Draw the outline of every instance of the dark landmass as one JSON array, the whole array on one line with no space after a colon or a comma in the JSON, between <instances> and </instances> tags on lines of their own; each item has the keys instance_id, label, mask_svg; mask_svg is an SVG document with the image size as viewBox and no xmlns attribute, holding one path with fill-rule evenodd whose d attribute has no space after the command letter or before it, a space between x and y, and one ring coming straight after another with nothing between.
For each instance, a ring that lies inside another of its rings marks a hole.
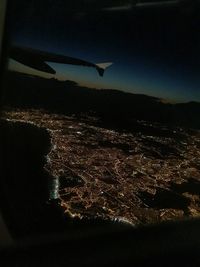
<instances>
[{"instance_id":1,"label":"dark landmass","mask_svg":"<svg viewBox=\"0 0 200 267\"><path fill-rule=\"evenodd\" d=\"M60 113L68 115L76 114L80 115L81 113L99 117L105 127L122 129L126 129L130 131L134 130L138 126L134 124L136 120L143 120L153 122L165 123L169 126L175 126L179 125L185 127L196 128L200 128L200 122L199 118L200 114L200 103L193 102L178 104L170 104L164 103L158 98L145 95L133 94L111 89L98 90L80 86L76 82L70 81L59 81L55 79L47 79L20 73L12 72L7 72L2 99L2 105L18 108L35 108L44 109L54 113Z\"/></svg>"}]
</instances>

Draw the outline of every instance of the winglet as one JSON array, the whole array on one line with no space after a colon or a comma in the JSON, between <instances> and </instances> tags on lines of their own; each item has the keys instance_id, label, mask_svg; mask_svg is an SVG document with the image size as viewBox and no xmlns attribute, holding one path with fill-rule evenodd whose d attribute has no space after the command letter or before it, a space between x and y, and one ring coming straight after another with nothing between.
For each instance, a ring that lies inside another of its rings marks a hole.
<instances>
[{"instance_id":1,"label":"winglet","mask_svg":"<svg viewBox=\"0 0 200 267\"><path fill-rule=\"evenodd\" d=\"M103 77L105 69L112 65L114 63L110 62L106 62L108 63L100 63L96 64L96 68L100 76Z\"/></svg>"}]
</instances>

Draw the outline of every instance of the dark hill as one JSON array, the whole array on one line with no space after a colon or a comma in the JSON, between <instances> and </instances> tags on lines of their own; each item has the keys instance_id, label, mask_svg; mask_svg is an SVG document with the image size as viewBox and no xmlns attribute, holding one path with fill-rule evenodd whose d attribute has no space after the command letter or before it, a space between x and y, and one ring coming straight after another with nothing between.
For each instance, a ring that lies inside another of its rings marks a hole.
<instances>
[{"instance_id":1,"label":"dark hill","mask_svg":"<svg viewBox=\"0 0 200 267\"><path fill-rule=\"evenodd\" d=\"M90 113L100 117L104 121L111 122L121 127L125 127L134 120L143 120L155 122L166 123L174 125L180 125L195 128L200 128L200 103L193 102L181 104L166 104L161 102L158 98L145 95L127 93L113 89L101 90L93 89L79 86L76 82L70 81L59 81L55 79L46 79L39 77L13 72L8 72L5 79L5 83L2 101L4 106L7 106L21 108L42 108L52 112L70 114Z\"/></svg>"}]
</instances>

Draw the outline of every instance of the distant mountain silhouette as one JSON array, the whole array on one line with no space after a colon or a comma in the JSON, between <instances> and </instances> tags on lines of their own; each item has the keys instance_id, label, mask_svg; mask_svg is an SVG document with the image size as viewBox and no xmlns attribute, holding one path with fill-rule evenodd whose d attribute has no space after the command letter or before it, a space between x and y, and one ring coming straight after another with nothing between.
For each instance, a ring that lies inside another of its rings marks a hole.
<instances>
[{"instance_id":1,"label":"distant mountain silhouette","mask_svg":"<svg viewBox=\"0 0 200 267\"><path fill-rule=\"evenodd\" d=\"M59 81L55 79L47 79L31 75L14 72L7 72L5 79L2 100L2 105L19 108L41 108L53 112L67 114L73 114L88 113L97 115L105 122L115 124L120 127L127 127L135 120L144 120L154 122L166 123L172 125L180 125L195 128L200 128L200 103L196 102L192 102L179 104L174 104L164 103L158 98L140 94L126 93L118 90L110 89L95 89L79 86L76 82L70 81Z\"/></svg>"}]
</instances>

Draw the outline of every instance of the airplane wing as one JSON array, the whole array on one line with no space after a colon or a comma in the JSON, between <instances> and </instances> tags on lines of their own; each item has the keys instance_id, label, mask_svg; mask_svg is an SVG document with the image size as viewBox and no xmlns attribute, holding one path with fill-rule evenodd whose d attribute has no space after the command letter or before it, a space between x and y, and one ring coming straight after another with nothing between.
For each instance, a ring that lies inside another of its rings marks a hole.
<instances>
[{"instance_id":1,"label":"airplane wing","mask_svg":"<svg viewBox=\"0 0 200 267\"><path fill-rule=\"evenodd\" d=\"M47 72L48 73L55 74L56 72L53 68L49 66L47 62L52 62L56 63L67 64L83 66L96 68L96 69L101 77L103 76L105 69L111 65L113 64L111 62L107 63L96 63L98 64L93 63L80 59L52 53L42 51L24 47L13 46L11 49L10 53L10 57L15 60L25 65L41 71Z\"/></svg>"}]
</instances>

